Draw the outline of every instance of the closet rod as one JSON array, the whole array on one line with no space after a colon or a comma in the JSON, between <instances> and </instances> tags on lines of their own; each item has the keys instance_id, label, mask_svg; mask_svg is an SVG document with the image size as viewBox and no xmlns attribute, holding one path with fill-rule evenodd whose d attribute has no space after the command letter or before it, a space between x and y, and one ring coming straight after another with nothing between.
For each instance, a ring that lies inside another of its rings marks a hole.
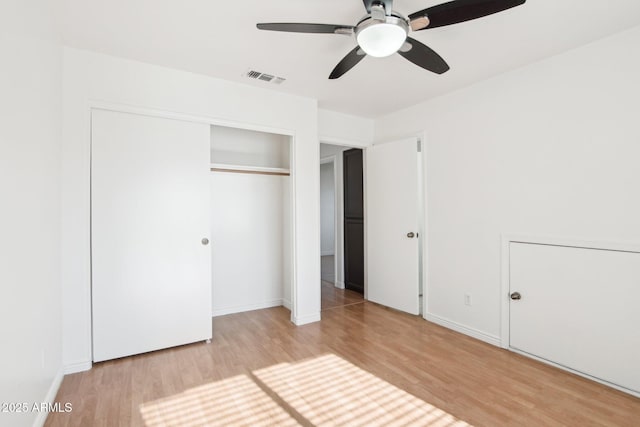
<instances>
[{"instance_id":1,"label":"closet rod","mask_svg":"<svg viewBox=\"0 0 640 427\"><path fill-rule=\"evenodd\" d=\"M282 176L290 176L289 172L264 171L239 170L233 169L217 168L211 168L210 171L221 172L233 173L252 174L271 175Z\"/></svg>"}]
</instances>

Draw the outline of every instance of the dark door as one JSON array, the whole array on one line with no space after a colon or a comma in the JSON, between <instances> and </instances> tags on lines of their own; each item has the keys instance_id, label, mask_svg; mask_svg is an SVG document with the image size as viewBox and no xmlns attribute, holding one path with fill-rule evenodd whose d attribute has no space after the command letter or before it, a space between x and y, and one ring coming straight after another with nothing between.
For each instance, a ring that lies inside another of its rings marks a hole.
<instances>
[{"instance_id":1,"label":"dark door","mask_svg":"<svg viewBox=\"0 0 640 427\"><path fill-rule=\"evenodd\" d=\"M363 195L363 151L359 149L351 149L343 152L344 194L344 242L345 284L346 289L352 290L364 294L364 218Z\"/></svg>"}]
</instances>

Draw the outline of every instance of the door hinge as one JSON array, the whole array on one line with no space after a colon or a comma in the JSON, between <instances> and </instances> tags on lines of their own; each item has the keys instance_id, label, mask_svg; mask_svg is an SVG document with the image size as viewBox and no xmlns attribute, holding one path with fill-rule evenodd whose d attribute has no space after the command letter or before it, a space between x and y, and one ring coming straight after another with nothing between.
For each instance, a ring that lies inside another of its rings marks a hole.
<instances>
[{"instance_id":1,"label":"door hinge","mask_svg":"<svg viewBox=\"0 0 640 427\"><path fill-rule=\"evenodd\" d=\"M421 152L422 151L421 146L421 141L419 138L417 141L417 152Z\"/></svg>"}]
</instances>

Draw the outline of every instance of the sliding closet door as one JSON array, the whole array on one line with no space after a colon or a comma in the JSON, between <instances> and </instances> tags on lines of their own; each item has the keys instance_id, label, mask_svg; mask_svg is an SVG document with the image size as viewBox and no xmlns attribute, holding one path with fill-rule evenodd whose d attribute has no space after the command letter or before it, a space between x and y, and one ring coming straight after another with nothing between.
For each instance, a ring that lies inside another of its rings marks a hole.
<instances>
[{"instance_id":1,"label":"sliding closet door","mask_svg":"<svg viewBox=\"0 0 640 427\"><path fill-rule=\"evenodd\" d=\"M208 177L209 163L209 125L95 109L92 113L92 168L91 173L92 243L93 361L101 361L156 350L211 338L211 311L210 248L208 242L210 226Z\"/></svg>"}]
</instances>

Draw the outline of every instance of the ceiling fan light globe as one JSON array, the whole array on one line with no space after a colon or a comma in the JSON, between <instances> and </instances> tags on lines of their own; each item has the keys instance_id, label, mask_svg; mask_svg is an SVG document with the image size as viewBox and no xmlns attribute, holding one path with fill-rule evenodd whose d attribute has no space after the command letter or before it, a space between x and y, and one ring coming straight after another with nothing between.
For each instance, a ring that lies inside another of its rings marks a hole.
<instances>
[{"instance_id":1,"label":"ceiling fan light globe","mask_svg":"<svg viewBox=\"0 0 640 427\"><path fill-rule=\"evenodd\" d=\"M357 32L357 41L359 45L366 54L375 57L386 57L395 53L401 48L405 41L407 36L407 31L400 26L393 24L381 22L377 24L368 26Z\"/></svg>"}]
</instances>

